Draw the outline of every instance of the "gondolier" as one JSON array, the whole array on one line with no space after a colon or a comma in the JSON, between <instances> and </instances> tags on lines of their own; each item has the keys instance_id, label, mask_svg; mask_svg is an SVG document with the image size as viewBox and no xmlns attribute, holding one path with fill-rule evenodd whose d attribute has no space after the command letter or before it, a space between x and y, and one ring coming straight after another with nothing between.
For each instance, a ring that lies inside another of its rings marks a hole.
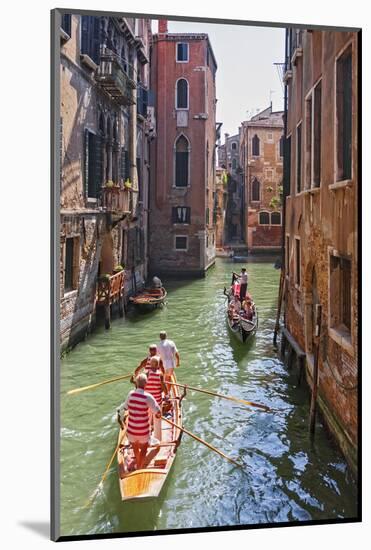
<instances>
[{"instance_id":1,"label":"gondolier","mask_svg":"<svg viewBox=\"0 0 371 550\"><path fill-rule=\"evenodd\" d=\"M147 383L147 376L144 374L139 374L135 379L136 389L130 392L125 402L120 407L118 411L118 420L121 425L125 422L128 414L127 425L127 437L132 446L135 458L136 468L141 469L144 464L150 437L150 429L149 410L153 412L158 418L161 418L161 409L152 395L144 390ZM133 463L131 468L134 469Z\"/></svg>"},{"instance_id":2,"label":"gondolier","mask_svg":"<svg viewBox=\"0 0 371 550\"><path fill-rule=\"evenodd\" d=\"M141 362L139 366L136 370L139 375L139 371L143 369L145 370L145 374L148 374L148 369L150 368L150 364L152 357L158 356L159 360L159 364L160 368L164 371L162 360L158 354L157 349L157 345L152 343L149 347L149 351L148 356L144 358Z\"/></svg>"},{"instance_id":3,"label":"gondolier","mask_svg":"<svg viewBox=\"0 0 371 550\"><path fill-rule=\"evenodd\" d=\"M240 295L239 295L241 303L244 301L246 295L247 289L248 279L248 275L246 269L247 268L242 268L241 271L240 275L239 275L234 272L233 271L233 276L239 278L240 286Z\"/></svg>"},{"instance_id":4,"label":"gondolier","mask_svg":"<svg viewBox=\"0 0 371 550\"><path fill-rule=\"evenodd\" d=\"M172 375L174 371L174 368L179 367L180 361L180 357L177 349L175 343L171 340L167 338L167 333L163 330L160 334L160 342L157 346L158 352L162 360L165 371L165 381L170 381Z\"/></svg>"},{"instance_id":5,"label":"gondolier","mask_svg":"<svg viewBox=\"0 0 371 550\"><path fill-rule=\"evenodd\" d=\"M162 409L163 393L167 396L168 394L168 390L164 382L164 376L160 370L160 358L157 356L153 356L150 361L149 368L147 372L147 383L144 390L153 396L161 410ZM161 419L156 417L152 412L150 415L153 422L154 431L153 432L154 437L160 442L162 438Z\"/></svg>"}]
</instances>

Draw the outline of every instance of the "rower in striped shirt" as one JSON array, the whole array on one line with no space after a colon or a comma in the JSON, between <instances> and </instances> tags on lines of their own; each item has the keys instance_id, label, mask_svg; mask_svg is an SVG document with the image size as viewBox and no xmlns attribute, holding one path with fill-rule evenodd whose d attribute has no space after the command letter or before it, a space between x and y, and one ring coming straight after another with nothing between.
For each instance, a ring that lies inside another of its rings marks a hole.
<instances>
[{"instance_id":1,"label":"rower in striped shirt","mask_svg":"<svg viewBox=\"0 0 371 550\"><path fill-rule=\"evenodd\" d=\"M160 358L157 356L153 356L150 361L149 367L146 373L147 375L147 383L144 389L153 396L162 411L163 391L166 396L166 401L168 398L168 390L166 385L164 382L164 376L160 369ZM153 433L154 437L160 442L162 438L161 419L158 419L153 413L149 415L153 421L154 432Z\"/></svg>"},{"instance_id":2,"label":"rower in striped shirt","mask_svg":"<svg viewBox=\"0 0 371 550\"><path fill-rule=\"evenodd\" d=\"M136 465L136 469L141 469L144 465L150 438L150 428L149 409L154 414L156 418L161 419L161 409L152 395L144 390L147 383L147 376L142 373L137 376L135 380L136 388L135 390L130 391L126 401L122 404L118 410L118 419L121 425L125 421L128 414L127 435L128 439L132 446L135 458Z\"/></svg>"}]
</instances>

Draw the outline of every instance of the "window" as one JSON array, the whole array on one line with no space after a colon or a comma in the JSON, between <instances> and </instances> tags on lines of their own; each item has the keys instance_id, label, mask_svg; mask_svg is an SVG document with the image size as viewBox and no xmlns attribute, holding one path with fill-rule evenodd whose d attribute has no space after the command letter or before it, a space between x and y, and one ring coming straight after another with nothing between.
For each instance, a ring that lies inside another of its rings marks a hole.
<instances>
[{"instance_id":1,"label":"window","mask_svg":"<svg viewBox=\"0 0 371 550\"><path fill-rule=\"evenodd\" d=\"M233 149L231 150L236 150L237 148L237 143L236 142L232 142L231 148Z\"/></svg>"},{"instance_id":2,"label":"window","mask_svg":"<svg viewBox=\"0 0 371 550\"><path fill-rule=\"evenodd\" d=\"M300 240L299 238L295 238L295 283L297 287L300 287L301 279L301 265L300 244Z\"/></svg>"},{"instance_id":3,"label":"window","mask_svg":"<svg viewBox=\"0 0 371 550\"><path fill-rule=\"evenodd\" d=\"M172 207L172 223L181 224L190 224L190 220L191 208L189 207L182 206Z\"/></svg>"},{"instance_id":4,"label":"window","mask_svg":"<svg viewBox=\"0 0 371 550\"><path fill-rule=\"evenodd\" d=\"M260 141L256 133L252 139L252 156L259 156L260 154Z\"/></svg>"},{"instance_id":5,"label":"window","mask_svg":"<svg viewBox=\"0 0 371 550\"><path fill-rule=\"evenodd\" d=\"M273 170L271 169L266 169L265 173L266 175L266 180L269 181L273 181Z\"/></svg>"},{"instance_id":6,"label":"window","mask_svg":"<svg viewBox=\"0 0 371 550\"><path fill-rule=\"evenodd\" d=\"M232 169L235 170L236 170L237 166L237 162L235 158L233 158L232 161Z\"/></svg>"},{"instance_id":7,"label":"window","mask_svg":"<svg viewBox=\"0 0 371 550\"><path fill-rule=\"evenodd\" d=\"M284 172L286 177L286 181L285 182L287 191L287 195L291 195L291 136L289 136L286 141L286 150L287 154L284 158Z\"/></svg>"},{"instance_id":8,"label":"window","mask_svg":"<svg viewBox=\"0 0 371 550\"><path fill-rule=\"evenodd\" d=\"M85 194L87 198L97 199L102 183L103 175L102 150L101 137L86 129L84 137L85 143L85 157L84 176Z\"/></svg>"},{"instance_id":9,"label":"window","mask_svg":"<svg viewBox=\"0 0 371 550\"><path fill-rule=\"evenodd\" d=\"M332 255L330 257L330 306L331 326L336 326L340 328L345 329L349 332L351 331L351 261L349 258Z\"/></svg>"},{"instance_id":10,"label":"window","mask_svg":"<svg viewBox=\"0 0 371 550\"><path fill-rule=\"evenodd\" d=\"M70 37L71 37L71 15L69 14L63 14L61 18L61 27L66 34Z\"/></svg>"},{"instance_id":11,"label":"window","mask_svg":"<svg viewBox=\"0 0 371 550\"><path fill-rule=\"evenodd\" d=\"M336 61L336 120L337 124L336 133L337 176L337 181L351 179L352 175L352 171L351 167L352 161L352 48L348 47L341 57Z\"/></svg>"},{"instance_id":12,"label":"window","mask_svg":"<svg viewBox=\"0 0 371 550\"><path fill-rule=\"evenodd\" d=\"M284 138L282 135L279 141L279 156L282 158L284 155Z\"/></svg>"},{"instance_id":13,"label":"window","mask_svg":"<svg viewBox=\"0 0 371 550\"><path fill-rule=\"evenodd\" d=\"M302 128L301 123L297 126L297 147L296 152L297 150L296 167L296 185L297 193L301 193L301 174L302 170L301 155L301 145L302 147L301 132Z\"/></svg>"},{"instance_id":14,"label":"window","mask_svg":"<svg viewBox=\"0 0 371 550\"><path fill-rule=\"evenodd\" d=\"M289 270L290 264L290 237L288 236L286 236L286 247L285 251L286 261L286 275L289 276L290 268Z\"/></svg>"},{"instance_id":15,"label":"window","mask_svg":"<svg viewBox=\"0 0 371 550\"><path fill-rule=\"evenodd\" d=\"M273 133L269 132L267 134L267 141L269 142L273 142Z\"/></svg>"},{"instance_id":16,"label":"window","mask_svg":"<svg viewBox=\"0 0 371 550\"><path fill-rule=\"evenodd\" d=\"M179 62L188 62L189 60L189 44L187 43L177 43L176 48L176 61Z\"/></svg>"},{"instance_id":17,"label":"window","mask_svg":"<svg viewBox=\"0 0 371 550\"><path fill-rule=\"evenodd\" d=\"M177 81L176 88L176 109L187 109L189 108L188 103L188 81L182 78Z\"/></svg>"},{"instance_id":18,"label":"window","mask_svg":"<svg viewBox=\"0 0 371 550\"><path fill-rule=\"evenodd\" d=\"M269 225L269 213L267 212L260 212L259 215L259 224L262 225Z\"/></svg>"},{"instance_id":19,"label":"window","mask_svg":"<svg viewBox=\"0 0 371 550\"><path fill-rule=\"evenodd\" d=\"M188 237L186 236L175 236L175 249L178 250L183 251L187 251L188 247Z\"/></svg>"},{"instance_id":20,"label":"window","mask_svg":"<svg viewBox=\"0 0 371 550\"><path fill-rule=\"evenodd\" d=\"M93 60L95 64L99 65L100 59L100 45L101 41L100 26L100 18L93 16L81 16L81 41L80 48L81 54L86 54Z\"/></svg>"},{"instance_id":21,"label":"window","mask_svg":"<svg viewBox=\"0 0 371 550\"><path fill-rule=\"evenodd\" d=\"M274 225L281 225L281 213L279 212L272 212L271 215L271 224Z\"/></svg>"},{"instance_id":22,"label":"window","mask_svg":"<svg viewBox=\"0 0 371 550\"><path fill-rule=\"evenodd\" d=\"M205 222L208 226L210 222L210 214L208 206L205 211Z\"/></svg>"},{"instance_id":23,"label":"window","mask_svg":"<svg viewBox=\"0 0 371 550\"><path fill-rule=\"evenodd\" d=\"M187 187L189 183L189 143L185 136L181 135L176 141L175 150L175 187Z\"/></svg>"},{"instance_id":24,"label":"window","mask_svg":"<svg viewBox=\"0 0 371 550\"><path fill-rule=\"evenodd\" d=\"M312 174L312 97L310 96L305 103L306 114L305 137L305 186L307 189L311 188Z\"/></svg>"},{"instance_id":25,"label":"window","mask_svg":"<svg viewBox=\"0 0 371 550\"><path fill-rule=\"evenodd\" d=\"M78 244L79 238L66 238L65 245L64 272L64 292L66 293L71 291L77 288L79 259L78 256Z\"/></svg>"},{"instance_id":26,"label":"window","mask_svg":"<svg viewBox=\"0 0 371 550\"><path fill-rule=\"evenodd\" d=\"M258 179L256 178L255 177L252 183L252 195L251 200L254 201L260 201L260 183Z\"/></svg>"},{"instance_id":27,"label":"window","mask_svg":"<svg viewBox=\"0 0 371 550\"><path fill-rule=\"evenodd\" d=\"M313 187L320 187L321 173L321 116L322 110L321 101L322 95L321 86L321 82L319 82L314 90L313 122Z\"/></svg>"}]
</instances>

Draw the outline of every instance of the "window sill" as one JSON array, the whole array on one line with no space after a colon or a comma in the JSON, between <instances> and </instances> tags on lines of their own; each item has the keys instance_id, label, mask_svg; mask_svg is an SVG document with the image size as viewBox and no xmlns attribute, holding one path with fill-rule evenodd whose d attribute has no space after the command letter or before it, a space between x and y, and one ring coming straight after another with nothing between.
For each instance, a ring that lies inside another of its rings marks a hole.
<instances>
[{"instance_id":1,"label":"window sill","mask_svg":"<svg viewBox=\"0 0 371 550\"><path fill-rule=\"evenodd\" d=\"M65 293L64 294L62 300L62 301L67 300L76 296L77 296L78 291L76 290L78 289L74 289L74 290L69 291Z\"/></svg>"},{"instance_id":2,"label":"window sill","mask_svg":"<svg viewBox=\"0 0 371 550\"><path fill-rule=\"evenodd\" d=\"M97 203L97 198L89 197L87 197L87 203L93 203L93 204Z\"/></svg>"},{"instance_id":3,"label":"window sill","mask_svg":"<svg viewBox=\"0 0 371 550\"><path fill-rule=\"evenodd\" d=\"M60 37L63 42L67 42L71 37L70 36L64 29L60 28Z\"/></svg>"},{"instance_id":4,"label":"window sill","mask_svg":"<svg viewBox=\"0 0 371 550\"><path fill-rule=\"evenodd\" d=\"M349 179L345 180L339 181L329 185L329 189L332 190L343 189L349 187L351 187L353 184L353 180Z\"/></svg>"},{"instance_id":5,"label":"window sill","mask_svg":"<svg viewBox=\"0 0 371 550\"><path fill-rule=\"evenodd\" d=\"M354 348L352 344L351 337L349 330L340 326L338 326L329 328L329 336L339 345L353 357L354 357Z\"/></svg>"},{"instance_id":6,"label":"window sill","mask_svg":"<svg viewBox=\"0 0 371 550\"><path fill-rule=\"evenodd\" d=\"M98 65L93 61L89 55L85 54L80 54L80 59L82 64L89 68L90 70L94 71L98 69Z\"/></svg>"},{"instance_id":7,"label":"window sill","mask_svg":"<svg viewBox=\"0 0 371 550\"><path fill-rule=\"evenodd\" d=\"M310 188L306 189L299 194L302 194L308 195L310 194L314 195L320 192L320 187L316 187L314 188Z\"/></svg>"}]
</instances>

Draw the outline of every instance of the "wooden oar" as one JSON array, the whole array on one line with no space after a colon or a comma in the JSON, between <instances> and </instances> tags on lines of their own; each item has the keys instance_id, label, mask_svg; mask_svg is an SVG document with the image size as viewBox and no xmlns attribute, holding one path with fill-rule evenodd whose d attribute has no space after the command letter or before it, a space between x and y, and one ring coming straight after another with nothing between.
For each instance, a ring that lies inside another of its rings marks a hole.
<instances>
[{"instance_id":1,"label":"wooden oar","mask_svg":"<svg viewBox=\"0 0 371 550\"><path fill-rule=\"evenodd\" d=\"M207 447L211 450L212 450L233 464L243 469L243 465L226 455L221 451L186 429L166 418L162 415L162 419L174 427L175 427L179 429Z\"/></svg>"},{"instance_id":2,"label":"wooden oar","mask_svg":"<svg viewBox=\"0 0 371 550\"><path fill-rule=\"evenodd\" d=\"M107 465L105 470L99 483L97 487L88 500L85 505L84 508L90 506L102 487L105 480L107 476L109 470L123 440L126 434L127 429L127 425L123 430L122 436L119 441L111 458Z\"/></svg>"},{"instance_id":3,"label":"wooden oar","mask_svg":"<svg viewBox=\"0 0 371 550\"><path fill-rule=\"evenodd\" d=\"M106 380L99 383L94 384L87 386L78 388L71 390L68 391L67 394L68 395L76 394L87 390L94 389L103 385L111 383L117 381L129 378L134 374L131 373L126 375L125 375Z\"/></svg>"},{"instance_id":4,"label":"wooden oar","mask_svg":"<svg viewBox=\"0 0 371 550\"><path fill-rule=\"evenodd\" d=\"M210 395L216 396L225 399L240 403L249 406L253 406L261 409L267 411L272 411L269 407L253 402L248 401L233 397L234 396L229 396L221 394L207 390L190 386L172 382L167 382L168 384L177 386L189 389L189 390L196 391Z\"/></svg>"}]
</instances>

